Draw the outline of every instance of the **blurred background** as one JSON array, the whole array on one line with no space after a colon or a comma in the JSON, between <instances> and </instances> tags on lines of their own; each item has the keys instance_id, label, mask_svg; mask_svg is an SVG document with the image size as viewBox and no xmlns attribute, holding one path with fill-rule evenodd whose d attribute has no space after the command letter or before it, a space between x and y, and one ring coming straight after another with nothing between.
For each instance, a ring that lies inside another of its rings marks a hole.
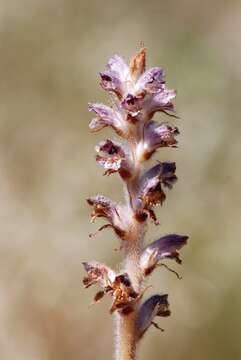
<instances>
[{"instance_id":1,"label":"blurred background","mask_svg":"<svg viewBox=\"0 0 241 360\"><path fill-rule=\"evenodd\" d=\"M141 344L139 359L194 360L237 360L241 358L241 260L241 218L240 180L241 146L240 96L241 92L241 5L240 1L203 0L139 1L21 0L1 1L0 6L0 100L0 322L0 360L48 360L111 359L113 351L112 319L108 312L110 302L108 298L93 307L89 307L96 289L84 290L80 282L84 274L80 261L95 259L113 266L120 261L120 253L113 251L119 244L109 229L90 240L88 234L96 230L101 221L93 225L89 223L89 209L85 203L85 197L101 193L121 201L121 185L117 176L103 177L101 168L95 163L93 146L100 140L113 134L109 130L91 135L87 126L92 116L87 110L87 101L108 101L106 95L99 87L98 72L103 70L108 59L114 53L122 54L127 60L137 50L142 40L148 49L148 66L161 65L166 70L168 87L178 89L177 109L181 119L173 121L181 130L179 150L171 149L157 153L156 159L176 161L179 180L162 208L156 210L162 226L150 225L146 239L150 241L170 232L190 235L189 245L182 251L183 265L170 264L184 277L181 281L164 269L157 270L148 282L154 286L147 293L168 292L173 316L157 321L165 330L164 334L151 327ZM156 118L168 120L165 116L158 114Z\"/></svg>"}]
</instances>

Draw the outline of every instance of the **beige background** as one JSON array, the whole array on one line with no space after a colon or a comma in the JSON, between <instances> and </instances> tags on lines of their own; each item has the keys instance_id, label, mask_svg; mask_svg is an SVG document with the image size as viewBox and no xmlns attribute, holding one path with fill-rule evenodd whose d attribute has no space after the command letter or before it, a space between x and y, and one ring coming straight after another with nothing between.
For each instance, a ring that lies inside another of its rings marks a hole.
<instances>
[{"instance_id":1,"label":"beige background","mask_svg":"<svg viewBox=\"0 0 241 360\"><path fill-rule=\"evenodd\" d=\"M160 152L155 158L176 160L179 181L158 213L162 227L150 226L146 240L156 239L159 235L174 232L190 235L190 244L182 252L184 266L172 265L184 276L182 282L162 268L148 282L154 286L149 292L169 292L173 316L158 323L165 328L165 334L151 328L141 346L139 359L166 360L237 360L241 358L240 332L241 328L241 294L240 183L241 123L240 119L241 69L241 5L240 1L195 1L187 0L163 1L153 0L145 1L16 0L8 1L0 0L0 210L0 360L48 360L111 359L113 350L112 337L112 317L108 314L109 298L94 307L88 308L95 290L84 290L81 285L82 272L81 261L95 259L113 265L120 261L120 255L113 250L119 244L110 230L90 240L88 234L96 229L100 222L93 226L89 222L89 210L85 204L85 197L99 192L121 200L121 187L118 177L102 178L102 169L95 163L93 147L99 140L111 135L110 130L93 135L89 133L88 126L91 116L87 110L87 101L106 101L106 94L100 91L98 75L112 54L119 53L128 58L137 50L139 42L143 40L148 49L148 65L162 65L166 69L168 86L178 89L177 107L181 120L174 121L181 129L180 149Z\"/></svg>"}]
</instances>

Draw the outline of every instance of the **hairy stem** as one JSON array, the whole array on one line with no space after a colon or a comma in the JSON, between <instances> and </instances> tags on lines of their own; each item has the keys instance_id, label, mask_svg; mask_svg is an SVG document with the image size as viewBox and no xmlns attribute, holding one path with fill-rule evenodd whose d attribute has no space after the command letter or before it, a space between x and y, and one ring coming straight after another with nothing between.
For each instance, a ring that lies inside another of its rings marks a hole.
<instances>
[{"instance_id":1,"label":"hairy stem","mask_svg":"<svg viewBox=\"0 0 241 360\"><path fill-rule=\"evenodd\" d=\"M134 360L136 351L136 330L135 325L136 313L138 308L137 304L131 313L127 314L118 313L116 318L117 324L117 338L116 336L117 345L116 360ZM131 237L124 248L125 257L124 255L124 271L128 273L134 289L138 294L141 287L142 279L142 275L140 270L139 261L140 253L143 241L144 231L136 224L134 224L138 226L133 226L133 232L131 233Z\"/></svg>"},{"instance_id":2,"label":"hairy stem","mask_svg":"<svg viewBox=\"0 0 241 360\"><path fill-rule=\"evenodd\" d=\"M129 314L123 315L125 314L117 313L116 316L116 325L117 327L116 332L116 360L135 360L136 349L135 330L135 311L134 311Z\"/></svg>"},{"instance_id":3,"label":"hairy stem","mask_svg":"<svg viewBox=\"0 0 241 360\"><path fill-rule=\"evenodd\" d=\"M128 204L130 219L131 219L130 223L129 236L128 240L125 242L123 247L124 257L123 266L124 264L124 271L128 273L133 287L136 292L140 293L143 278L139 264L140 256L143 246L145 230L145 224L138 222L135 217L135 212L137 204L137 197L140 178L140 167L136 155L137 144L136 139L133 139L129 142L129 146L132 152L133 161L136 169L136 176L129 182L127 182ZM116 318L117 328L116 360L134 360L136 357L136 314L138 309L138 305L136 305L131 313L127 314L118 313Z\"/></svg>"}]
</instances>

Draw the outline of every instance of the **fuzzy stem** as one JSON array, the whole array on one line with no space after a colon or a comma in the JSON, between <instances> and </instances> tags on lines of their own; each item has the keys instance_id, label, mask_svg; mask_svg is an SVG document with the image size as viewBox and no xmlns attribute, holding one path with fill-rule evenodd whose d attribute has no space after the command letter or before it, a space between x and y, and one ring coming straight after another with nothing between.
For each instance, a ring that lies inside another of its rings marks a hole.
<instances>
[{"instance_id":1,"label":"fuzzy stem","mask_svg":"<svg viewBox=\"0 0 241 360\"><path fill-rule=\"evenodd\" d=\"M135 360L136 349L135 332L135 311L134 311L129 314L125 315L118 313L116 315L116 324L117 328L116 339L116 360Z\"/></svg>"},{"instance_id":2,"label":"fuzzy stem","mask_svg":"<svg viewBox=\"0 0 241 360\"><path fill-rule=\"evenodd\" d=\"M135 214L140 177L140 165L136 156L137 143L135 138L129 141L129 146L132 152L133 161L136 169L136 176L129 182L126 183L127 187L129 211L131 219L131 223L129 231L129 237L127 241L126 240L123 247L124 255L124 259L123 263L124 267L124 271L128 273L133 287L136 292L139 293L141 289L142 281L143 280L139 263L141 251L143 247L145 228L145 224L138 222L135 218ZM136 330L135 321L138 308L137 304L131 313L127 314L118 313L116 319L117 330L116 345L116 360L136 360Z\"/></svg>"},{"instance_id":3,"label":"fuzzy stem","mask_svg":"<svg viewBox=\"0 0 241 360\"><path fill-rule=\"evenodd\" d=\"M136 351L136 331L135 324L136 314L138 307L137 305L130 314L126 314L118 313L116 319L117 325L117 334L116 341L117 343L116 360L134 360ZM139 226L133 226L133 231L132 236L127 243L124 249L125 254L124 259L124 271L128 273L134 289L139 293L141 286L142 278L139 265L139 261L141 246L143 242L143 235L144 233L142 229L139 229Z\"/></svg>"}]
</instances>

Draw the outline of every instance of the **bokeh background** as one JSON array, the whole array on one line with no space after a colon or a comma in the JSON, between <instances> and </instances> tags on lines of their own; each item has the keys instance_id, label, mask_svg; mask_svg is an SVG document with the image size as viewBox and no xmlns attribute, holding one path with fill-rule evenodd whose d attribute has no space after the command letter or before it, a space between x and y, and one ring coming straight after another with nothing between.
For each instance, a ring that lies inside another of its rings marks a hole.
<instances>
[{"instance_id":1,"label":"bokeh background","mask_svg":"<svg viewBox=\"0 0 241 360\"><path fill-rule=\"evenodd\" d=\"M80 283L83 273L81 261L95 259L111 265L120 262L120 253L113 251L119 244L109 229L91 240L87 236L101 224L89 224L89 211L84 198L101 192L117 200L121 200L121 184L116 176L105 178L94 160L94 144L112 133L108 130L97 134L89 134L88 126L91 116L87 110L87 101L107 101L107 96L99 88L98 72L103 70L108 59L113 53L119 53L128 59L137 49L142 40L148 49L148 66L160 65L166 68L168 87L178 89L177 108L181 119L174 121L181 131L179 150L160 151L155 159L176 160L179 181L158 214L162 224L159 228L150 224L147 242L169 232L191 235L189 244L182 252L184 266L171 265L184 276L181 281L164 269L157 270L148 282L154 286L148 293L169 292L172 316L158 322L165 330L164 334L153 328L146 335L139 352L139 359L194 360L237 360L241 358L241 238L241 204L240 193L241 161L240 122L241 66L241 1L201 0L145 1L17 0L8 1L0 0L0 9L0 251L0 360L48 360L111 359L113 350L112 319L108 313L109 299L89 308L95 289L84 290ZM165 115L156 115L160 119L166 120Z\"/></svg>"}]
</instances>

